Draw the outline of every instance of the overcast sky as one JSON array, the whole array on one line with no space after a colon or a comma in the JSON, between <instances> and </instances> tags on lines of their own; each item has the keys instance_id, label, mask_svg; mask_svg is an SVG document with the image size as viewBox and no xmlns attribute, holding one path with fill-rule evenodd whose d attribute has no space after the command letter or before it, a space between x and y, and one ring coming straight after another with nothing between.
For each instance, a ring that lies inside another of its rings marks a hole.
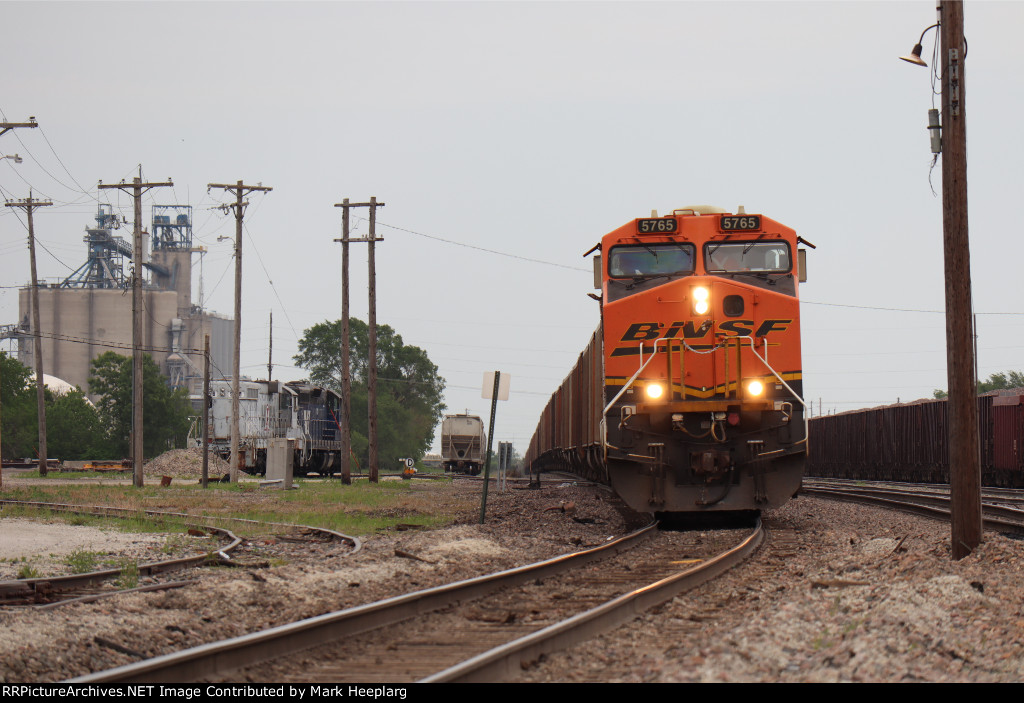
<instances>
[{"instance_id":1,"label":"overcast sky","mask_svg":"<svg viewBox=\"0 0 1024 703\"><path fill-rule=\"evenodd\" d=\"M274 191L251 197L243 257L242 365L245 375L265 376L269 311L274 311L274 374L285 381L304 377L291 358L306 327L340 316L340 200L378 198L378 319L427 352L446 380L449 411L490 412L479 391L484 370L511 373L512 397L499 407L496 437L524 451L546 399L569 370L599 321L585 252L605 233L635 218L696 203L768 214L818 246L809 256L810 281L802 287L805 391L826 413L926 397L946 385L940 162L932 172L926 112L934 103L930 70L899 61L935 19L935 3L923 2L290 3L0 2L5 63L0 92L0 117L17 122L35 115L41 128L16 130L0 137L0 155L19 153L25 162L0 161L0 194L6 198L45 197L56 203L36 214L40 277L59 281L87 260L82 238L100 200L133 218L128 197L95 186L137 176L176 184L146 196L145 223L152 203L193 205L196 243L210 249L193 273L210 310L232 314L232 245L216 238L234 234L234 220L213 207L231 198L207 183L261 183ZM1022 172L1024 96L1024 3L968 2L965 7L970 229L980 375L1024 367L1024 303L1020 301ZM17 322L17 288L29 280L24 216L0 207L0 324ZM365 245L353 246L352 311L364 319L367 311ZM936 38L932 30L924 40L928 64ZM367 221L357 218L354 236L366 235Z\"/></svg>"}]
</instances>

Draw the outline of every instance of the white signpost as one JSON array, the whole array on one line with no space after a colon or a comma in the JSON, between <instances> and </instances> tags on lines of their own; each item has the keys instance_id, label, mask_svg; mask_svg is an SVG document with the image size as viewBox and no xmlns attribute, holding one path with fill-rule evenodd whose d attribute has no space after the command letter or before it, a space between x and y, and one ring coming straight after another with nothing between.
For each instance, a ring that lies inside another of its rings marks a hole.
<instances>
[{"instance_id":1,"label":"white signpost","mask_svg":"<svg viewBox=\"0 0 1024 703\"><path fill-rule=\"evenodd\" d=\"M487 441L487 450L485 457L484 479L480 517L480 525L485 523L486 503L489 481L489 473L491 450L493 439L497 400L508 400L510 383L510 376L497 371L484 373L482 389L482 399L492 399L489 430Z\"/></svg>"}]
</instances>

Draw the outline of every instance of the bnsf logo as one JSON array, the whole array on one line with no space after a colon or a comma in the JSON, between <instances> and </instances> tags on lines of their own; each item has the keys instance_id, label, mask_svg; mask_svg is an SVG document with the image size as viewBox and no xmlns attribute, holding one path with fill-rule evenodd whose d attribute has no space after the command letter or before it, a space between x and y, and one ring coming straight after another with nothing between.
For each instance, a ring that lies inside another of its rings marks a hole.
<instances>
[{"instance_id":1,"label":"bnsf logo","mask_svg":"<svg viewBox=\"0 0 1024 703\"><path fill-rule=\"evenodd\" d=\"M712 321L706 320L699 327L692 321L673 322L662 335L663 322L633 323L621 338L622 342L654 340L660 338L673 339L681 336L685 339L699 339L705 337L713 326ZM755 321L738 319L724 322L718 325L718 330L729 335L762 337L773 331L785 331L793 321L792 319L769 319L764 321L755 329Z\"/></svg>"}]
</instances>

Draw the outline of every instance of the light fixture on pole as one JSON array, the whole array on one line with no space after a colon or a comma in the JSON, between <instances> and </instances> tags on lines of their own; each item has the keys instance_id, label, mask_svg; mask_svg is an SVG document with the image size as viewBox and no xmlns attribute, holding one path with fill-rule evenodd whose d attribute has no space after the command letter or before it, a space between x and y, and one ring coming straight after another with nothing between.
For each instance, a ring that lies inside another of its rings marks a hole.
<instances>
[{"instance_id":1,"label":"light fixture on pole","mask_svg":"<svg viewBox=\"0 0 1024 703\"><path fill-rule=\"evenodd\" d=\"M5 159L11 159L17 164L23 163L23 158L16 154L13 155L8 155L0 156L0 160Z\"/></svg>"},{"instance_id":2,"label":"light fixture on pole","mask_svg":"<svg viewBox=\"0 0 1024 703\"><path fill-rule=\"evenodd\" d=\"M938 22L925 29L922 33L919 39L908 56L901 56L900 59L916 65L927 67L927 63L921 59L921 54L923 50L922 44L925 34L931 29L938 27Z\"/></svg>"}]
</instances>

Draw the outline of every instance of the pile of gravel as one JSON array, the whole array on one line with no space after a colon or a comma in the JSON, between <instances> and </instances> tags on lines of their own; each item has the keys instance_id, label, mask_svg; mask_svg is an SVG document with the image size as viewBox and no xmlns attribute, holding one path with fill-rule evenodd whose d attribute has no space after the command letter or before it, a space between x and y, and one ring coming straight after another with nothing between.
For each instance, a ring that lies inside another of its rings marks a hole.
<instances>
[{"instance_id":1,"label":"pile of gravel","mask_svg":"<svg viewBox=\"0 0 1024 703\"><path fill-rule=\"evenodd\" d=\"M186 449L176 449L168 451L144 464L144 474L148 476L166 476L175 477L198 478L202 477L203 450L199 446ZM230 472L230 463L210 452L208 460L208 476L213 477L219 477Z\"/></svg>"}]
</instances>

